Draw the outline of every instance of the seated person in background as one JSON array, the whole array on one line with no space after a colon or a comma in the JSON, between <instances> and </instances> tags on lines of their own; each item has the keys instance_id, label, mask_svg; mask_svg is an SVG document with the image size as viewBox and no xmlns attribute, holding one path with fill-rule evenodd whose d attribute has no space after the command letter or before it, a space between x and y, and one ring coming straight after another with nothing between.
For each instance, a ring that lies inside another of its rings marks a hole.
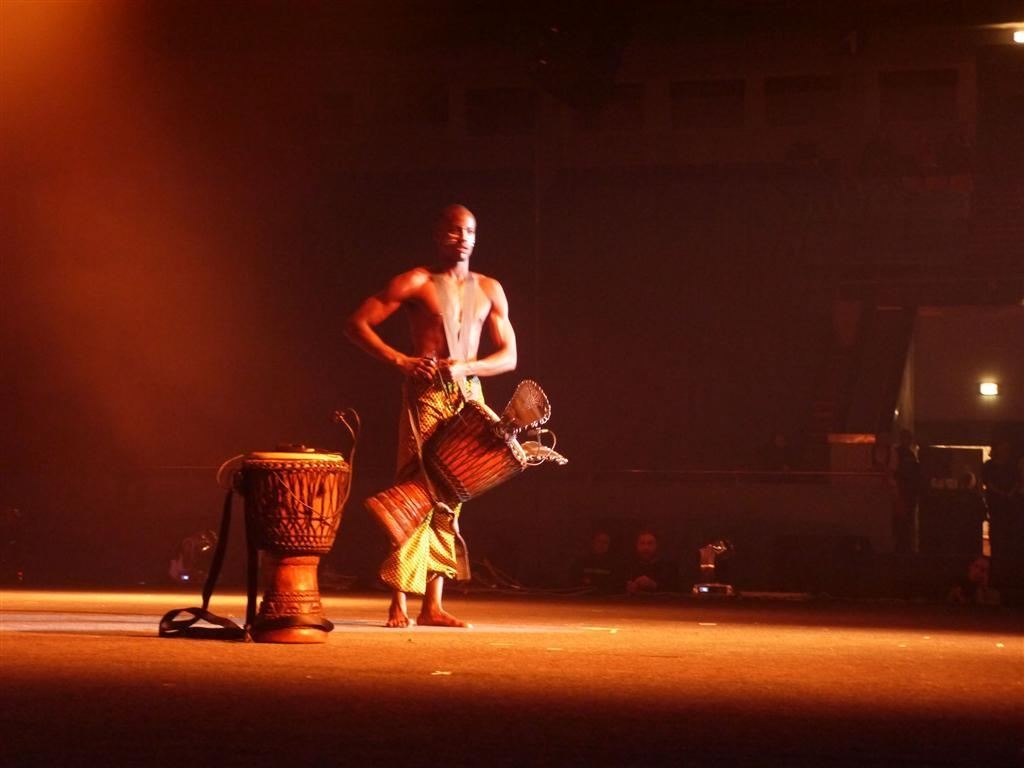
<instances>
[{"instance_id":1,"label":"seated person in background","mask_svg":"<svg viewBox=\"0 0 1024 768\"><path fill-rule=\"evenodd\" d=\"M659 557L657 537L652 531L645 529L639 532L635 541L634 551L626 566L625 577L626 591L631 594L676 591L678 587L678 580L675 566Z\"/></svg>"},{"instance_id":2,"label":"seated person in background","mask_svg":"<svg viewBox=\"0 0 1024 768\"><path fill-rule=\"evenodd\" d=\"M600 529L594 532L591 538L588 552L572 564L570 575L571 586L586 587L598 593L608 593L617 591L621 582L621 568L611 550L611 536L606 530Z\"/></svg>"},{"instance_id":3,"label":"seated person in background","mask_svg":"<svg viewBox=\"0 0 1024 768\"><path fill-rule=\"evenodd\" d=\"M990 562L989 558L984 556L978 556L968 565L966 577L963 581L952 588L947 598L948 602L963 605L999 606L1001 602L999 592L989 586Z\"/></svg>"}]
</instances>

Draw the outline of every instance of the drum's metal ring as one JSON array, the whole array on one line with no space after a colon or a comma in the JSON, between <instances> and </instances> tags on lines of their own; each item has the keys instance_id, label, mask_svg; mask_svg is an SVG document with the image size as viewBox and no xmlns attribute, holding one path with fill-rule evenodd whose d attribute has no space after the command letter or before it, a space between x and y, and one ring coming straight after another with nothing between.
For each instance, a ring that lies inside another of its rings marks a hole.
<instances>
[{"instance_id":1,"label":"drum's metal ring","mask_svg":"<svg viewBox=\"0 0 1024 768\"><path fill-rule=\"evenodd\" d=\"M224 475L225 471L229 466L233 465L241 459L244 459L244 454L239 454L225 461L218 469L216 475L216 483L226 490L233 489L236 485L235 479L238 471L238 467L232 467L232 473L230 482L224 482Z\"/></svg>"}]
</instances>

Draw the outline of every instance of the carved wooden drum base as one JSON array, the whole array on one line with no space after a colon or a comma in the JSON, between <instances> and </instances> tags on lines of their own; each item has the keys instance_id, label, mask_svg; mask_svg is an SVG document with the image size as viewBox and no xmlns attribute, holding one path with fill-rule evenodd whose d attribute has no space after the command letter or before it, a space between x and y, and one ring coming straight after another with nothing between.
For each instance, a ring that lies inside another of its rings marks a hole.
<instances>
[{"instance_id":1,"label":"carved wooden drum base","mask_svg":"<svg viewBox=\"0 0 1024 768\"><path fill-rule=\"evenodd\" d=\"M324 617L318 585L317 572L320 556L278 556L264 552L262 563L265 576L264 593L257 617L252 628L252 639L257 642L294 643L324 643L332 625Z\"/></svg>"}]
</instances>

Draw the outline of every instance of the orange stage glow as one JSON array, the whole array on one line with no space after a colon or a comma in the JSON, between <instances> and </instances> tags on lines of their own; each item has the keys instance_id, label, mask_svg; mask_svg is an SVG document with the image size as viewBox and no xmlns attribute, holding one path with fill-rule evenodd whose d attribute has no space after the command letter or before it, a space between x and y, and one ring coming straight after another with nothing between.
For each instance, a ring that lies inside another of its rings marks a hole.
<instances>
[{"instance_id":1,"label":"orange stage glow","mask_svg":"<svg viewBox=\"0 0 1024 768\"><path fill-rule=\"evenodd\" d=\"M37 420L29 431L41 444L50 441L68 410L83 415L94 434L120 450L123 461L155 462L186 454L225 428L223 402L246 397L237 380L260 376L240 339L259 333L271 322L245 280L244 253L261 236L258 221L244 234L216 224L231 204L230 182L206 174L213 160L182 131L172 103L192 84L152 63L146 51L133 47L141 8L130 3L14 3L3 4L3 127L3 177L17 189L15 238L4 273L10 297L4 309L16 331L12 343L19 348L20 367L34 379L19 410ZM74 450L80 461L89 461L88 441ZM222 452L214 447L205 460L216 461ZM173 435L166 428L169 419L177 423Z\"/></svg>"}]
</instances>

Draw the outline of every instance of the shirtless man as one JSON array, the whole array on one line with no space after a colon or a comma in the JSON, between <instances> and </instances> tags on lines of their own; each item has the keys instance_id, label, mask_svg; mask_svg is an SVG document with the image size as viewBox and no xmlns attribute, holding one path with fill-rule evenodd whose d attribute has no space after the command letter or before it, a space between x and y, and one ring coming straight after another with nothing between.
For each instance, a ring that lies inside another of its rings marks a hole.
<instances>
[{"instance_id":1,"label":"shirtless man","mask_svg":"<svg viewBox=\"0 0 1024 768\"><path fill-rule=\"evenodd\" d=\"M348 321L345 331L350 339L367 353L399 371L405 378L403 388L403 412L399 426L398 476L401 480L420 470L416 432L424 443L439 423L456 412L465 398L483 401L479 378L512 371L517 364L516 338L508 316L508 304L500 282L468 269L476 238L476 219L470 211L461 205L448 205L439 215L434 234L436 260L432 266L416 268L394 277L383 291L365 300ZM393 590L387 627L408 627L406 593L424 594L417 624L454 627L470 626L442 609L443 580L467 573L464 545L458 533L459 505L452 509L436 507L409 538L395 548L381 567L381 577ZM406 308L413 343L410 356L386 344L374 329L402 307ZM483 358L477 358L480 339L485 328L494 351Z\"/></svg>"}]
</instances>

